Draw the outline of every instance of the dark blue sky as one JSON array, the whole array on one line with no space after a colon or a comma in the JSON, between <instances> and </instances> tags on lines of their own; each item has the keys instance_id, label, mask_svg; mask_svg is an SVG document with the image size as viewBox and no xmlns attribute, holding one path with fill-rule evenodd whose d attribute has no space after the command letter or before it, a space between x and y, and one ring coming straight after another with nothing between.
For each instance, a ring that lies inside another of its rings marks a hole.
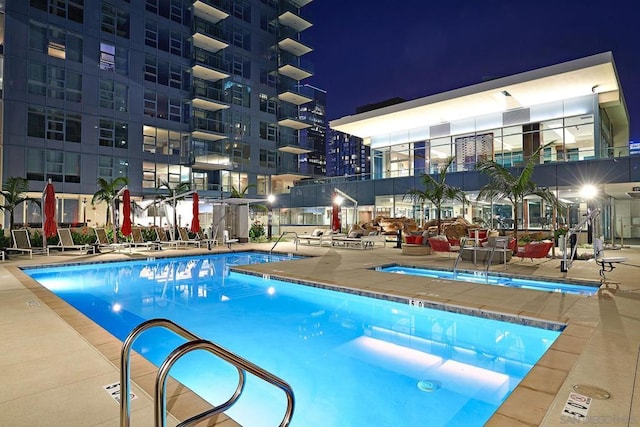
<instances>
[{"instance_id":1,"label":"dark blue sky","mask_svg":"<svg viewBox=\"0 0 640 427\"><path fill-rule=\"evenodd\" d=\"M303 15L315 24L303 33L303 40L315 49L306 56L314 65L315 75L304 81L327 91L327 113L330 120L354 113L356 107L398 97L409 100L482 82L486 78L502 77L612 50L631 120L631 139L640 141L640 16L633 0L574 0L502 1L490 2L453 0L438 2L423 0L315 0L303 8Z\"/></svg>"}]
</instances>

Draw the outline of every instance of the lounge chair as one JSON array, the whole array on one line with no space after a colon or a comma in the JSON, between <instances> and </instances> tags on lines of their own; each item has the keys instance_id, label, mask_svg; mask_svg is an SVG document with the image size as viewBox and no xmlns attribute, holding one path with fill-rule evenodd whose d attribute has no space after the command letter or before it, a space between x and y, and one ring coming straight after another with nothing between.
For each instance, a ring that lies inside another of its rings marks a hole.
<instances>
[{"instance_id":1,"label":"lounge chair","mask_svg":"<svg viewBox=\"0 0 640 427\"><path fill-rule=\"evenodd\" d=\"M530 258L533 263L533 258L547 258L549 252L553 246L553 242L549 241L544 241L540 242L534 242L528 243L518 248L516 255L521 258L521 261L526 258Z\"/></svg>"},{"instance_id":2,"label":"lounge chair","mask_svg":"<svg viewBox=\"0 0 640 427\"><path fill-rule=\"evenodd\" d=\"M210 250L210 246L213 245L217 246L218 245L218 241L215 235L211 238L207 238L202 229L197 233L197 239L202 243L206 243Z\"/></svg>"},{"instance_id":3,"label":"lounge chair","mask_svg":"<svg viewBox=\"0 0 640 427\"><path fill-rule=\"evenodd\" d=\"M461 246L457 245L452 245L448 239L444 236L437 236L435 237L428 237L429 244L433 252L447 252L450 258L452 252L458 252L461 250Z\"/></svg>"},{"instance_id":4,"label":"lounge chair","mask_svg":"<svg viewBox=\"0 0 640 427\"><path fill-rule=\"evenodd\" d=\"M130 239L127 244L130 249L134 247L143 247L147 248L151 250L159 250L161 247L158 242L150 241L145 241L142 234L142 229L137 227L132 227L132 233Z\"/></svg>"},{"instance_id":5,"label":"lounge chair","mask_svg":"<svg viewBox=\"0 0 640 427\"><path fill-rule=\"evenodd\" d=\"M128 243L115 243L110 241L107 233L104 228L93 228L96 235L96 243L99 249L105 248L110 249L117 251L123 248L128 247Z\"/></svg>"},{"instance_id":6,"label":"lounge chair","mask_svg":"<svg viewBox=\"0 0 640 427\"><path fill-rule=\"evenodd\" d=\"M180 227L178 228L180 240L185 243L185 245L191 244L199 248L200 248L202 242L198 239L192 239L189 237L188 230L184 227Z\"/></svg>"},{"instance_id":7,"label":"lounge chair","mask_svg":"<svg viewBox=\"0 0 640 427\"><path fill-rule=\"evenodd\" d=\"M7 250L28 253L31 259L35 250L36 253L45 253L49 256L49 248L33 248L30 241L29 232L27 229L20 229L16 230L11 230L12 235L13 239L13 245L11 248L7 248ZM4 252L3 254L3 261L4 259Z\"/></svg>"},{"instance_id":8,"label":"lounge chair","mask_svg":"<svg viewBox=\"0 0 640 427\"><path fill-rule=\"evenodd\" d=\"M88 253L90 252L95 254L95 246L90 245L86 244L75 244L70 229L65 229L59 228L58 233L59 241L58 246L63 252L67 249L71 249L85 251Z\"/></svg>"},{"instance_id":9,"label":"lounge chair","mask_svg":"<svg viewBox=\"0 0 640 427\"><path fill-rule=\"evenodd\" d=\"M180 240L171 240L168 238L166 230L160 227L154 227L155 231L156 231L157 241L160 245L165 246L172 246L177 249L179 246L184 245L186 246L186 244Z\"/></svg>"},{"instance_id":10,"label":"lounge chair","mask_svg":"<svg viewBox=\"0 0 640 427\"><path fill-rule=\"evenodd\" d=\"M231 239L229 235L229 231L227 230L223 230L223 243L225 246L226 244L228 248L231 249L231 243L238 243L239 241L239 239Z\"/></svg>"}]
</instances>

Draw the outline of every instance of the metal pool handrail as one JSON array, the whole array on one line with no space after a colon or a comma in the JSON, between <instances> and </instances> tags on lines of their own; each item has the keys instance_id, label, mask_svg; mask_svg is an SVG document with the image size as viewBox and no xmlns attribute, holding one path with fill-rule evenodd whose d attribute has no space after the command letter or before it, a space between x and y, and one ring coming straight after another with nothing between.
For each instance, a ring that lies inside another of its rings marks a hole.
<instances>
[{"instance_id":1,"label":"metal pool handrail","mask_svg":"<svg viewBox=\"0 0 640 427\"><path fill-rule=\"evenodd\" d=\"M272 247L269 252L270 253L272 253L273 250L276 246L286 234L294 234L295 236L296 252L298 249L298 245L299 237L296 231L285 231L279 236L277 240Z\"/></svg>"},{"instance_id":2,"label":"metal pool handrail","mask_svg":"<svg viewBox=\"0 0 640 427\"><path fill-rule=\"evenodd\" d=\"M284 391L287 397L287 406L284 417L279 426L284 427L289 425L293 413L295 401L292 389L288 383L258 366L210 341L201 339L196 335L168 319L150 319L135 327L124 342L121 353L120 388L120 427L129 427L130 423L130 354L133 343L138 336L146 330L155 327L164 327L190 341L176 348L165 360L161 366L156 377L155 388L155 426L165 426L165 402L166 378L170 369L179 358L193 350L204 349L233 365L238 370L239 378L238 386L232 396L224 403L184 421L180 426L189 425L226 410L236 403L244 389L246 371Z\"/></svg>"}]
</instances>

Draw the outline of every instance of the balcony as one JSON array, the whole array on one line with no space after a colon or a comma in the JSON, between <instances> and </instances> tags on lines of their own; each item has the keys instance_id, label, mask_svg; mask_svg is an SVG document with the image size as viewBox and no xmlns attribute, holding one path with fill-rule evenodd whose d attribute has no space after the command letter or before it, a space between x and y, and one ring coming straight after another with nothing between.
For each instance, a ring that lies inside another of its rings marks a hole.
<instances>
[{"instance_id":1,"label":"balcony","mask_svg":"<svg viewBox=\"0 0 640 427\"><path fill-rule=\"evenodd\" d=\"M297 14L297 10L285 11L277 17L280 24L291 28L299 32L303 31L311 27L313 24L301 17Z\"/></svg>"},{"instance_id":2,"label":"balcony","mask_svg":"<svg viewBox=\"0 0 640 427\"><path fill-rule=\"evenodd\" d=\"M294 129L299 130L311 127L312 125L305 120L300 117L299 111L298 107L291 106L290 104L285 104L280 107L278 114L278 125ZM297 144L297 137L296 142Z\"/></svg>"},{"instance_id":3,"label":"balcony","mask_svg":"<svg viewBox=\"0 0 640 427\"><path fill-rule=\"evenodd\" d=\"M203 20L196 18L194 28L194 32L192 36L193 42L193 46L199 48L215 53L229 46L229 44L225 41L227 38L220 27Z\"/></svg>"},{"instance_id":4,"label":"balcony","mask_svg":"<svg viewBox=\"0 0 640 427\"><path fill-rule=\"evenodd\" d=\"M290 134L285 134L281 133L278 142L277 148L279 151L298 155L308 153L314 151L299 145L299 138L297 132Z\"/></svg>"},{"instance_id":5,"label":"balcony","mask_svg":"<svg viewBox=\"0 0 640 427\"><path fill-rule=\"evenodd\" d=\"M314 97L312 90L303 86L296 84L283 84L282 87L283 87L282 91L278 95L278 99L282 101L290 103L298 106L309 102L313 101Z\"/></svg>"},{"instance_id":6,"label":"balcony","mask_svg":"<svg viewBox=\"0 0 640 427\"><path fill-rule=\"evenodd\" d=\"M283 3L289 3L293 5L298 8L300 8L312 2L312 0L282 0Z\"/></svg>"},{"instance_id":7,"label":"balcony","mask_svg":"<svg viewBox=\"0 0 640 427\"><path fill-rule=\"evenodd\" d=\"M205 118L203 117L192 117L192 137L208 141L215 141L227 138L226 131L226 127L225 123L219 120Z\"/></svg>"},{"instance_id":8,"label":"balcony","mask_svg":"<svg viewBox=\"0 0 640 427\"><path fill-rule=\"evenodd\" d=\"M297 56L301 56L310 52L314 49L306 45L299 40L299 32L287 27L279 27L279 40L278 45L279 49L286 51Z\"/></svg>"},{"instance_id":9,"label":"balcony","mask_svg":"<svg viewBox=\"0 0 640 427\"><path fill-rule=\"evenodd\" d=\"M192 103L193 107L209 111L217 111L223 109L229 108L229 105L226 99L225 93L222 89L209 85L208 82L197 79L194 79L194 84L192 87Z\"/></svg>"},{"instance_id":10,"label":"balcony","mask_svg":"<svg viewBox=\"0 0 640 427\"><path fill-rule=\"evenodd\" d=\"M216 23L228 17L230 15L225 11L229 10L229 0L196 0L193 4L193 12L196 17L206 20L212 23Z\"/></svg>"},{"instance_id":11,"label":"balcony","mask_svg":"<svg viewBox=\"0 0 640 427\"><path fill-rule=\"evenodd\" d=\"M278 72L282 75L286 76L296 81L302 80L312 76L313 74L312 65L309 61L304 61L294 55L282 52L279 59L279 65Z\"/></svg>"},{"instance_id":12,"label":"balcony","mask_svg":"<svg viewBox=\"0 0 640 427\"><path fill-rule=\"evenodd\" d=\"M301 56L308 53L312 51L313 49L299 41L289 37L283 39L278 42L278 47L282 50L289 52L297 56Z\"/></svg>"},{"instance_id":13,"label":"balcony","mask_svg":"<svg viewBox=\"0 0 640 427\"><path fill-rule=\"evenodd\" d=\"M221 56L213 54L202 48L194 47L194 58L192 68L193 75L194 77L213 82L229 77L230 65L229 63L223 60Z\"/></svg>"}]
</instances>

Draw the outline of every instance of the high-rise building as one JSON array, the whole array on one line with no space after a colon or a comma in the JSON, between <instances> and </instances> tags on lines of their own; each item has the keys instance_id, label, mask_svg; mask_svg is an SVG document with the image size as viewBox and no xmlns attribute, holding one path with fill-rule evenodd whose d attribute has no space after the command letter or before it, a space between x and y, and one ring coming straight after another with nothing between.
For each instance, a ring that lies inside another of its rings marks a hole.
<instances>
[{"instance_id":1,"label":"high-rise building","mask_svg":"<svg viewBox=\"0 0 640 427\"><path fill-rule=\"evenodd\" d=\"M301 145L299 131L312 126L300 116L300 106L313 101L313 92L301 83L313 73L302 57L312 50L300 37L312 24L302 16L301 10L310 0L23 0L3 3L0 25L0 71L2 78L1 177L27 177L31 191L41 191L47 179L54 181L60 200L61 221L72 222L79 219L82 201L96 192L96 180L127 176L132 196L154 195L162 182L173 184L189 181L203 194L220 198L233 189L251 188L248 193L262 195L287 187L302 176L297 156L311 151ZM16 221L33 222L28 204L21 212L16 212Z\"/></svg>"},{"instance_id":2,"label":"high-rise building","mask_svg":"<svg viewBox=\"0 0 640 427\"><path fill-rule=\"evenodd\" d=\"M326 91L309 85L304 85L313 91L313 101L300 107L300 119L312 126L300 131L300 145L309 149L309 152L299 156L299 169L301 173L315 177L326 176L326 151L327 129L326 106Z\"/></svg>"},{"instance_id":3,"label":"high-rise building","mask_svg":"<svg viewBox=\"0 0 640 427\"><path fill-rule=\"evenodd\" d=\"M331 129L330 128L327 149L327 176L335 176L360 175L368 177L370 170L370 145L365 145L362 138Z\"/></svg>"}]
</instances>

